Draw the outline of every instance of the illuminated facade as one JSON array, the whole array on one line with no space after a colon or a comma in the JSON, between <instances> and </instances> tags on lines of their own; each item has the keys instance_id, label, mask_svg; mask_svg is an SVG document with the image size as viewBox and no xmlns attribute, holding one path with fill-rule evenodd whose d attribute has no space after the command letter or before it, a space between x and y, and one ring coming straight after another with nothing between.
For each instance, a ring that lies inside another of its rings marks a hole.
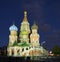
<instances>
[{"instance_id":1,"label":"illuminated facade","mask_svg":"<svg viewBox=\"0 0 60 62\"><path fill-rule=\"evenodd\" d=\"M39 41L40 42L39 40L40 36L38 33L38 26L34 23L31 28L31 29L30 31L30 27L27 17L27 13L28 12L24 11L24 17L20 27L19 37L18 34L18 29L13 23L12 27L11 25L9 29L10 33L9 38L9 43L7 51L8 52L7 55L10 56L43 56L43 54L46 55L48 55L48 52L41 46L40 45ZM19 38L19 43L18 41Z\"/></svg>"}]
</instances>

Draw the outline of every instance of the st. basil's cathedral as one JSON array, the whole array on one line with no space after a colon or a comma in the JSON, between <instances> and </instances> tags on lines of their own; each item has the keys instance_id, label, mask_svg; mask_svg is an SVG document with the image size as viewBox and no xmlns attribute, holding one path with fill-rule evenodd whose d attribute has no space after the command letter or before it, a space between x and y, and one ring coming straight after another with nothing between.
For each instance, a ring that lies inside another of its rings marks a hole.
<instances>
[{"instance_id":1,"label":"st. basil's cathedral","mask_svg":"<svg viewBox=\"0 0 60 62\"><path fill-rule=\"evenodd\" d=\"M24 17L22 22L21 23L19 34L19 37L18 34L18 30L17 25L16 27L14 23L13 25L9 27L10 34L9 35L9 42L7 50L8 53L7 54L8 56L12 56L16 57L21 56L19 57L32 56L44 56L42 55L47 56L48 55L48 51L41 46L40 43L40 35L38 33L38 27L35 22L34 24L33 24L30 30L30 26L27 18L27 11L24 11ZM19 42L18 40L19 38Z\"/></svg>"}]
</instances>

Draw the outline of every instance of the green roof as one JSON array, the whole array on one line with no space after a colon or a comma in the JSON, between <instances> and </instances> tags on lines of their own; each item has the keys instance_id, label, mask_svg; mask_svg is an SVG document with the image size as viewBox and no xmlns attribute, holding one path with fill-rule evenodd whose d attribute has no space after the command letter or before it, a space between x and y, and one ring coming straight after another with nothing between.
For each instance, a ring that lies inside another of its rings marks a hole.
<instances>
[{"instance_id":1,"label":"green roof","mask_svg":"<svg viewBox=\"0 0 60 62\"><path fill-rule=\"evenodd\" d=\"M13 45L14 46L18 46L18 43L15 41Z\"/></svg>"},{"instance_id":2,"label":"green roof","mask_svg":"<svg viewBox=\"0 0 60 62\"><path fill-rule=\"evenodd\" d=\"M17 46L25 47L26 46L30 46L30 44L25 43L27 42L23 42L21 43Z\"/></svg>"},{"instance_id":3,"label":"green roof","mask_svg":"<svg viewBox=\"0 0 60 62\"><path fill-rule=\"evenodd\" d=\"M20 33L23 35L28 35L28 32L25 30Z\"/></svg>"},{"instance_id":4,"label":"green roof","mask_svg":"<svg viewBox=\"0 0 60 62\"><path fill-rule=\"evenodd\" d=\"M23 47L30 46L29 42L28 45L26 42L18 43L17 44L16 40L12 46L18 46Z\"/></svg>"}]
</instances>

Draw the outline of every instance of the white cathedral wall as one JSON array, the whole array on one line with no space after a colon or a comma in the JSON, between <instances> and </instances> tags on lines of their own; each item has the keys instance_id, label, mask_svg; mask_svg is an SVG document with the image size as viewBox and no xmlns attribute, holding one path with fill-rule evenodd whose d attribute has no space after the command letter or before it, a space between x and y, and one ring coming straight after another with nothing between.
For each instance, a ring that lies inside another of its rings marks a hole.
<instances>
[{"instance_id":1,"label":"white cathedral wall","mask_svg":"<svg viewBox=\"0 0 60 62\"><path fill-rule=\"evenodd\" d=\"M34 46L34 45L38 46L39 44L39 35L37 34L31 34L30 37L31 44Z\"/></svg>"},{"instance_id":2,"label":"white cathedral wall","mask_svg":"<svg viewBox=\"0 0 60 62\"><path fill-rule=\"evenodd\" d=\"M10 31L10 35L17 35L17 32L15 31Z\"/></svg>"},{"instance_id":3,"label":"white cathedral wall","mask_svg":"<svg viewBox=\"0 0 60 62\"><path fill-rule=\"evenodd\" d=\"M23 31L24 29L30 33L30 29L29 24L26 20L24 23L24 20L21 24L21 28L20 31Z\"/></svg>"},{"instance_id":4,"label":"white cathedral wall","mask_svg":"<svg viewBox=\"0 0 60 62\"><path fill-rule=\"evenodd\" d=\"M13 47L8 47L7 52L8 50L8 56L18 56L23 56L23 53L27 51L26 48L30 49L28 48L30 47L22 47L17 46ZM12 54L12 49L14 53L13 55ZM24 51L21 50L24 49ZM19 51L19 52L16 51L20 50Z\"/></svg>"},{"instance_id":5,"label":"white cathedral wall","mask_svg":"<svg viewBox=\"0 0 60 62\"><path fill-rule=\"evenodd\" d=\"M9 35L9 42L13 43L12 44L16 41L17 41L17 36L11 35Z\"/></svg>"},{"instance_id":6,"label":"white cathedral wall","mask_svg":"<svg viewBox=\"0 0 60 62\"><path fill-rule=\"evenodd\" d=\"M44 54L47 55L47 51L42 47L30 47L32 48L26 47L22 47L17 46L13 47L10 47L8 48L9 52L8 56L41 56ZM14 54L12 55L12 50L14 50ZM24 51L21 50L24 48ZM25 49L28 48L28 50ZM16 51L20 50L19 51L19 52ZM34 52L31 52L32 51ZM18 55L18 53L19 53L19 54Z\"/></svg>"}]
</instances>

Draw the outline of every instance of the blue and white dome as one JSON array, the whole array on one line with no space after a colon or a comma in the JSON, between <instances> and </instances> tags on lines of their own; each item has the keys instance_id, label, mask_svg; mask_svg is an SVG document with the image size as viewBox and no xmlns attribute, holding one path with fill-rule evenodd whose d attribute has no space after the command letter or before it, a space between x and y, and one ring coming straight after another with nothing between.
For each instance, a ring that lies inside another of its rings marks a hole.
<instances>
[{"instance_id":1,"label":"blue and white dome","mask_svg":"<svg viewBox=\"0 0 60 62\"><path fill-rule=\"evenodd\" d=\"M14 25L10 26L9 30L11 31L16 30L14 31L18 31L18 28L13 24Z\"/></svg>"}]
</instances>

